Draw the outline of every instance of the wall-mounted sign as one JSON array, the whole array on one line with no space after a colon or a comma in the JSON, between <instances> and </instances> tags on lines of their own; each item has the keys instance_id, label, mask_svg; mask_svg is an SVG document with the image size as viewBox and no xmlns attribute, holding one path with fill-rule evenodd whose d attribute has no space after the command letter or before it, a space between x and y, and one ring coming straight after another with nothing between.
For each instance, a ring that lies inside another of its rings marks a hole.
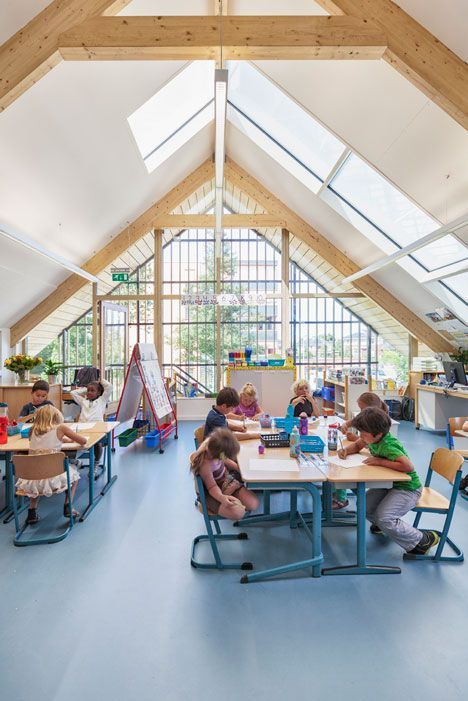
<instances>
[{"instance_id":1,"label":"wall-mounted sign","mask_svg":"<svg viewBox=\"0 0 468 701\"><path fill-rule=\"evenodd\" d=\"M126 267L112 267L111 270L112 282L128 282L130 273L130 268Z\"/></svg>"},{"instance_id":2,"label":"wall-mounted sign","mask_svg":"<svg viewBox=\"0 0 468 701\"><path fill-rule=\"evenodd\" d=\"M182 295L181 299L182 305L187 306L249 306L255 306L267 304L267 298L265 293L248 292L250 293L228 294L188 294Z\"/></svg>"}]
</instances>

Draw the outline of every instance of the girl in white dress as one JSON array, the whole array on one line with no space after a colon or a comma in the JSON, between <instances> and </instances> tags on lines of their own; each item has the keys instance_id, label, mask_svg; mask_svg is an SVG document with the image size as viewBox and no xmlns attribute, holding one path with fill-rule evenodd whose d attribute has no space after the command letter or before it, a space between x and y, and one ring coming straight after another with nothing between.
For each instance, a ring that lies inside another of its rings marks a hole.
<instances>
[{"instance_id":1,"label":"girl in white dress","mask_svg":"<svg viewBox=\"0 0 468 701\"><path fill-rule=\"evenodd\" d=\"M34 423L30 436L30 445L29 454L48 454L61 452L62 442L75 442L83 446L87 443L86 437L73 431L63 423L63 416L53 405L46 405L35 412ZM40 496L49 496L63 492L67 490L67 481L66 472L52 478L33 480L17 479L16 490L17 494L30 497L30 505L26 522L30 524L37 523L39 519L37 512L37 505ZM69 467L72 499L79 479L78 471L71 465ZM70 517L70 507L67 494L65 498L64 511L64 517ZM73 509L73 517L80 515Z\"/></svg>"}]
</instances>

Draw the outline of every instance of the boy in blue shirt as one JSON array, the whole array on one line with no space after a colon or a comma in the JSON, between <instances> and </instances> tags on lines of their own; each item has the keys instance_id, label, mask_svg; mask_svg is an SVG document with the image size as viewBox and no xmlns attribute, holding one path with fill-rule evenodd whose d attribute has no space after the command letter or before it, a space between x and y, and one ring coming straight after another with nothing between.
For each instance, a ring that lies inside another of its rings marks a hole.
<instances>
[{"instance_id":1,"label":"boy in blue shirt","mask_svg":"<svg viewBox=\"0 0 468 701\"><path fill-rule=\"evenodd\" d=\"M366 516L371 523L370 531L375 535L386 534L410 554L426 554L428 550L438 543L440 538L436 531L420 531L402 519L417 503L422 491L421 482L402 444L390 434L391 418L381 409L368 407L351 421L351 426L359 430L360 436L357 441L338 452L339 457L344 458L348 455L360 452L364 447L368 447L371 456L363 461L367 465L377 466L399 471L410 476L410 481L395 481L391 489L368 489L366 496L367 503Z\"/></svg>"},{"instance_id":2,"label":"boy in blue shirt","mask_svg":"<svg viewBox=\"0 0 468 701\"><path fill-rule=\"evenodd\" d=\"M228 428L235 432L238 440L243 440L259 438L260 434L257 432L248 432L244 425L240 422L227 419L227 415L235 408L239 405L240 400L238 392L234 388L228 387L224 387L218 394L216 398L216 403L209 412L205 421L204 440L217 428Z\"/></svg>"}]
</instances>

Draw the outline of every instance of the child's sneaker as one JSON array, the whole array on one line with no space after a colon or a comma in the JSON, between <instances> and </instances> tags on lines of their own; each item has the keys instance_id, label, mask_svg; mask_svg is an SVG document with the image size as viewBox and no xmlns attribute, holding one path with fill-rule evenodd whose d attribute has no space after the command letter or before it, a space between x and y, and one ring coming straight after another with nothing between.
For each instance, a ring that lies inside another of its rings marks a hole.
<instances>
[{"instance_id":1,"label":"child's sneaker","mask_svg":"<svg viewBox=\"0 0 468 701\"><path fill-rule=\"evenodd\" d=\"M440 539L439 534L435 531L429 530L431 531L423 531L423 535L420 541L416 547L409 551L409 554L420 555L424 555L433 547L439 543Z\"/></svg>"},{"instance_id":2,"label":"child's sneaker","mask_svg":"<svg viewBox=\"0 0 468 701\"><path fill-rule=\"evenodd\" d=\"M375 535L384 535L382 530L376 525L375 524L371 524L370 528L370 532Z\"/></svg>"},{"instance_id":3,"label":"child's sneaker","mask_svg":"<svg viewBox=\"0 0 468 701\"><path fill-rule=\"evenodd\" d=\"M29 525L35 524L40 520L36 509L28 509L28 515L26 519L26 524Z\"/></svg>"}]
</instances>

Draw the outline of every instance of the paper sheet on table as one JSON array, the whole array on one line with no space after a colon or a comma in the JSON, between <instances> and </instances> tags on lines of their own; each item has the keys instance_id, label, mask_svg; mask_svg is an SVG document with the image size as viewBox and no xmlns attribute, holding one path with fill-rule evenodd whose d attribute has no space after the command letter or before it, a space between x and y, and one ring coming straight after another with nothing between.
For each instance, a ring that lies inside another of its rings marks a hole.
<instances>
[{"instance_id":1,"label":"paper sheet on table","mask_svg":"<svg viewBox=\"0 0 468 701\"><path fill-rule=\"evenodd\" d=\"M292 472L299 472L299 466L294 460L283 460L279 459L273 460L257 459L251 458L249 462L249 468L254 471L269 471Z\"/></svg>"},{"instance_id":2,"label":"paper sheet on table","mask_svg":"<svg viewBox=\"0 0 468 701\"><path fill-rule=\"evenodd\" d=\"M90 430L95 427L96 422L93 422L89 423L76 423L66 424L74 431L83 431Z\"/></svg>"},{"instance_id":3,"label":"paper sheet on table","mask_svg":"<svg viewBox=\"0 0 468 701\"><path fill-rule=\"evenodd\" d=\"M329 456L328 459L329 464L332 465L343 468L353 468L358 467L363 465L363 463L367 456L358 454L351 454L345 460L341 459L337 456Z\"/></svg>"}]
</instances>

